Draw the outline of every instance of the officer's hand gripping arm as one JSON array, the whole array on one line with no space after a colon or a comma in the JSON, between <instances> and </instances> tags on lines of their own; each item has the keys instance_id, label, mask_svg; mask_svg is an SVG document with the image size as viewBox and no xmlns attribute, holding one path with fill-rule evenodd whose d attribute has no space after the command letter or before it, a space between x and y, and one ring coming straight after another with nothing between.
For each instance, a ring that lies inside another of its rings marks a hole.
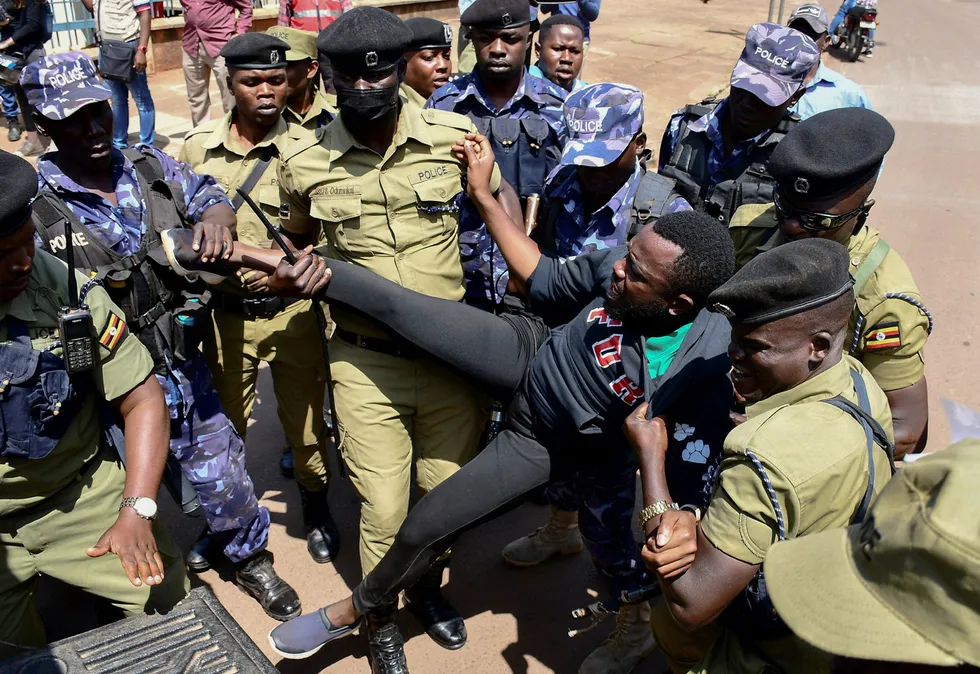
<instances>
[{"instance_id":1,"label":"officer's hand gripping arm","mask_svg":"<svg viewBox=\"0 0 980 674\"><path fill-rule=\"evenodd\" d=\"M142 384L114 401L122 417L125 430L126 462L126 481L123 497L155 497L158 492L169 449L170 420L163 392L155 376L151 374ZM112 552L118 556L133 586L160 584L164 580L164 567L152 530L152 522L139 517L132 508L122 508L116 521L86 553L93 558Z\"/></svg>"}]
</instances>

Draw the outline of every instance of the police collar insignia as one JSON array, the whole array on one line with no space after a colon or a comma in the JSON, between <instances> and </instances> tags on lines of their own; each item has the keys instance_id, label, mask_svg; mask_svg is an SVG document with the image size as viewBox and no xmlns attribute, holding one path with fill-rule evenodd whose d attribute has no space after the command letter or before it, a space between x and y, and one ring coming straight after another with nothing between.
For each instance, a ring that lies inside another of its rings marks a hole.
<instances>
[{"instance_id":1,"label":"police collar insignia","mask_svg":"<svg viewBox=\"0 0 980 674\"><path fill-rule=\"evenodd\" d=\"M734 311L728 306L722 303L715 303L713 306L714 311L724 316L729 319L733 319L736 315Z\"/></svg>"},{"instance_id":2,"label":"police collar insignia","mask_svg":"<svg viewBox=\"0 0 980 674\"><path fill-rule=\"evenodd\" d=\"M501 17L501 24L504 26L509 26L513 23L513 19L509 13L504 13Z\"/></svg>"},{"instance_id":3,"label":"police collar insignia","mask_svg":"<svg viewBox=\"0 0 980 674\"><path fill-rule=\"evenodd\" d=\"M445 39L447 43L451 43L453 38L453 32L452 27L447 24L443 26L444 30Z\"/></svg>"},{"instance_id":4,"label":"police collar insignia","mask_svg":"<svg viewBox=\"0 0 980 674\"><path fill-rule=\"evenodd\" d=\"M798 177L795 181L794 185L794 189L801 194L806 194L809 192L810 186L808 179L802 177Z\"/></svg>"},{"instance_id":5,"label":"police collar insignia","mask_svg":"<svg viewBox=\"0 0 980 674\"><path fill-rule=\"evenodd\" d=\"M367 67L373 67L377 66L379 62L379 58L377 52L371 51L366 53L365 58L365 63Z\"/></svg>"}]
</instances>

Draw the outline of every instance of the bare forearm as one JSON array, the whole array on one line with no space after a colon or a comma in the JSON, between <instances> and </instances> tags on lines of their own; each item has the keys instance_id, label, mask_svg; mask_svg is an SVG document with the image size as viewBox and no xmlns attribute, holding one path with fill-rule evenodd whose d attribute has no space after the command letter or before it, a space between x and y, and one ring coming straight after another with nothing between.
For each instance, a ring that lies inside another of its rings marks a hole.
<instances>
[{"instance_id":1,"label":"bare forearm","mask_svg":"<svg viewBox=\"0 0 980 674\"><path fill-rule=\"evenodd\" d=\"M168 410L163 392L155 376L151 375L141 385L117 401L118 408L122 417L125 435L126 477L124 496L129 497L147 496L154 499L158 491L169 450L170 422Z\"/></svg>"},{"instance_id":2,"label":"bare forearm","mask_svg":"<svg viewBox=\"0 0 980 674\"><path fill-rule=\"evenodd\" d=\"M925 376L913 385L905 388L885 392L892 414L895 445L895 458L901 460L906 454L920 452L925 448L927 439L928 415L928 392Z\"/></svg>"},{"instance_id":3,"label":"bare forearm","mask_svg":"<svg viewBox=\"0 0 980 674\"><path fill-rule=\"evenodd\" d=\"M147 10L138 12L138 16L140 28L139 45L141 47L148 47L151 33L151 27L152 11Z\"/></svg>"},{"instance_id":4,"label":"bare forearm","mask_svg":"<svg viewBox=\"0 0 980 674\"><path fill-rule=\"evenodd\" d=\"M644 507L661 501L673 502L667 483L664 468L664 456L647 455L639 454L640 474ZM660 516L656 516L648 521L645 527L645 533L649 536L655 533L660 523Z\"/></svg>"},{"instance_id":5,"label":"bare forearm","mask_svg":"<svg viewBox=\"0 0 980 674\"><path fill-rule=\"evenodd\" d=\"M524 293L527 280L537 267L541 257L541 253L536 243L525 235L520 217L515 221L496 197L486 190L474 196L474 201L486 225L491 236L507 262L512 278Z\"/></svg>"}]
</instances>

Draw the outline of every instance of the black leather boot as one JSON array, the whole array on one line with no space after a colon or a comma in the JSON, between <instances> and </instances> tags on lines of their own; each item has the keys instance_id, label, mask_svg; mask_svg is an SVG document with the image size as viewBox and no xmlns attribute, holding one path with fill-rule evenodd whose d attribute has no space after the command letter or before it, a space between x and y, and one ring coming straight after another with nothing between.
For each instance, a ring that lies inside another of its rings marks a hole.
<instances>
[{"instance_id":1,"label":"black leather boot","mask_svg":"<svg viewBox=\"0 0 980 674\"><path fill-rule=\"evenodd\" d=\"M441 591L443 571L449 564L449 559L438 561L410 588L405 591L406 607L421 623L432 640L445 649L454 650L461 648L466 642L467 634L463 619L453 606L446 600Z\"/></svg>"},{"instance_id":2,"label":"black leather boot","mask_svg":"<svg viewBox=\"0 0 980 674\"><path fill-rule=\"evenodd\" d=\"M203 573L211 568L210 560L214 554L220 554L217 544L213 541L206 527L199 536L195 544L186 556L186 565L189 571L196 573Z\"/></svg>"},{"instance_id":3,"label":"black leather boot","mask_svg":"<svg viewBox=\"0 0 980 674\"><path fill-rule=\"evenodd\" d=\"M285 621L300 615L302 610L300 600L294 589L278 576L273 566L273 555L264 549L252 557L236 564L236 582L241 590L255 598L270 617L280 621Z\"/></svg>"},{"instance_id":4,"label":"black leather boot","mask_svg":"<svg viewBox=\"0 0 980 674\"><path fill-rule=\"evenodd\" d=\"M307 534L307 547L310 555L314 561L321 564L330 562L338 556L340 541L339 531L330 513L327 498L327 487L318 492L311 492L299 486L301 498L303 519Z\"/></svg>"},{"instance_id":5,"label":"black leather boot","mask_svg":"<svg viewBox=\"0 0 980 674\"><path fill-rule=\"evenodd\" d=\"M408 674L408 669L404 651L404 641L397 624L397 604L393 603L385 606L367 615L367 623L369 654L372 674Z\"/></svg>"}]
</instances>

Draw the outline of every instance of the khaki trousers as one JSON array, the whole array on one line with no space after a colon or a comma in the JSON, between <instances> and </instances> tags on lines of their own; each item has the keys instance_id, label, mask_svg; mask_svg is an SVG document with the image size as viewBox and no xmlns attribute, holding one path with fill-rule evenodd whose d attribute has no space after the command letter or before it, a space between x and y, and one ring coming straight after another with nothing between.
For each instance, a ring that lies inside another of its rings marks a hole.
<instances>
[{"instance_id":1,"label":"khaki trousers","mask_svg":"<svg viewBox=\"0 0 980 674\"><path fill-rule=\"evenodd\" d=\"M231 110L234 105L234 98L230 91L227 81L227 71L223 56L213 57L209 56L202 42L198 43L198 57L193 57L184 50L182 54L182 65L189 104L191 113L192 125L196 126L209 118L210 106L209 85L212 71L220 92L224 112Z\"/></svg>"},{"instance_id":2,"label":"khaki trousers","mask_svg":"<svg viewBox=\"0 0 980 674\"><path fill-rule=\"evenodd\" d=\"M37 577L43 574L109 600L128 615L168 611L185 596L189 588L180 552L158 521L154 523L153 530L164 565L164 581L161 585L135 587L130 582L117 556L110 552L99 558L89 558L86 553L116 521L125 483L125 471L106 449L95 460L95 465L77 481L46 501L24 511L0 519L0 643L0 660L23 652L4 644L38 648L48 643L35 603Z\"/></svg>"},{"instance_id":3,"label":"khaki trousers","mask_svg":"<svg viewBox=\"0 0 980 674\"><path fill-rule=\"evenodd\" d=\"M429 491L453 474L476 454L478 442L487 417L484 396L456 375L428 358L408 358L357 348L336 337L331 343L331 362L340 446L353 483L361 500L359 553L363 575L369 573L389 549L408 512L413 460L416 466L419 488Z\"/></svg>"},{"instance_id":4,"label":"khaki trousers","mask_svg":"<svg viewBox=\"0 0 980 674\"><path fill-rule=\"evenodd\" d=\"M323 419L326 373L321 345L318 335L319 327L310 301L300 301L293 304L275 316L250 320L239 314L217 310L213 312L215 338L213 343L205 342L205 351L211 367L215 385L228 416L243 440L256 397L256 389L260 363L268 362L271 370L278 414L287 441L293 450L296 482L307 491L318 492L325 488L328 478L328 467L324 450L326 440Z\"/></svg>"}]
</instances>

